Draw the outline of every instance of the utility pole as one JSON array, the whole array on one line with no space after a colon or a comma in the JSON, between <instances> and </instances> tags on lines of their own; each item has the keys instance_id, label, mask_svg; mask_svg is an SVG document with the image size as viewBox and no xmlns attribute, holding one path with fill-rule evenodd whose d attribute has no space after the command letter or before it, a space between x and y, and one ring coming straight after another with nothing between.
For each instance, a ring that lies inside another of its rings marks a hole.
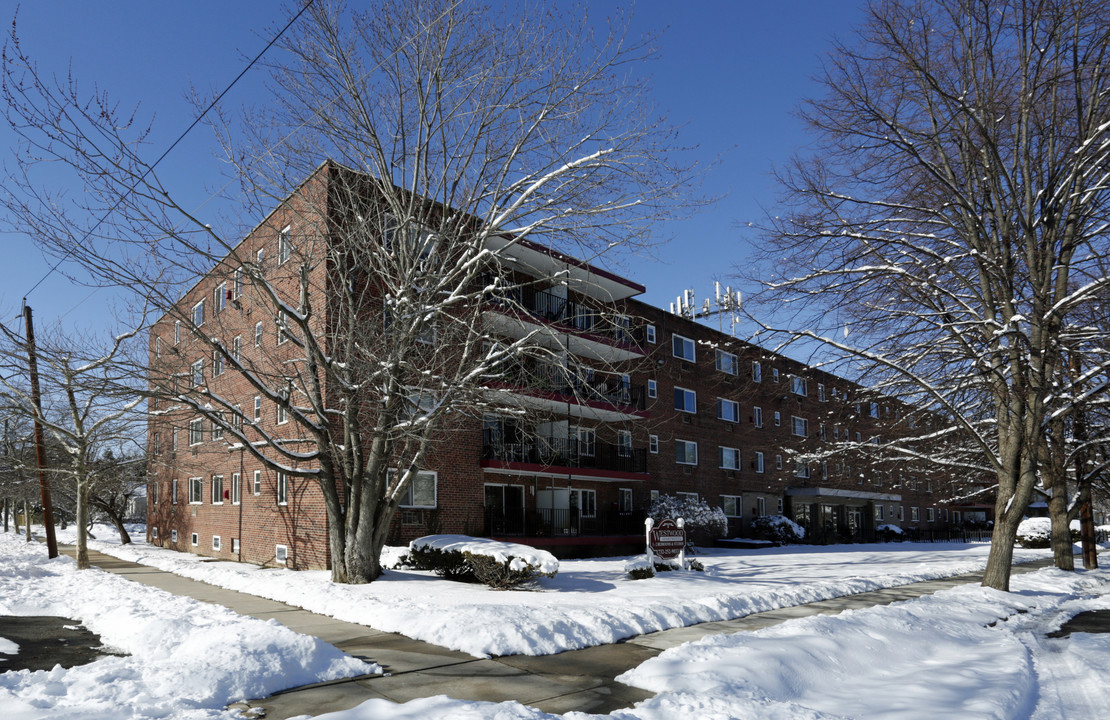
<instances>
[{"instance_id":1,"label":"utility pole","mask_svg":"<svg viewBox=\"0 0 1110 720\"><path fill-rule=\"evenodd\" d=\"M43 512L43 519L49 558L55 558L59 555L55 533L51 495L45 472L46 461L43 428L40 420L42 411L31 307L24 302L23 314L25 319L32 402L35 411L34 424L34 433ZM29 516L25 520L29 532Z\"/></svg>"}]
</instances>

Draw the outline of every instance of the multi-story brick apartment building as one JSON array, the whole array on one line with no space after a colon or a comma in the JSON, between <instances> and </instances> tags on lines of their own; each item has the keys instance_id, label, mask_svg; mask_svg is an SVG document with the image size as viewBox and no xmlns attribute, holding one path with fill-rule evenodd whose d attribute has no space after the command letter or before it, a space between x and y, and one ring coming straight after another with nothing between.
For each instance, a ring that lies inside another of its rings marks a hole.
<instances>
[{"instance_id":1,"label":"multi-story brick apartment building","mask_svg":"<svg viewBox=\"0 0 1110 720\"><path fill-rule=\"evenodd\" d=\"M880 523L923 529L947 521L938 479L924 471L866 462L858 449L911 421L912 412L897 402L867 396L865 388L634 299L646 289L634 282L536 244L521 241L501 261L511 289L485 297L482 315L492 342L530 334L546 344L552 357L514 361L488 383L491 390L514 398L517 411L460 415L439 433L392 523L391 540L399 543L424 534L443 532L513 538L567 555L612 552L637 542L646 508L657 493L695 495L725 509L733 536L748 532L752 518L777 513L790 516L818 537L869 538ZM276 372L296 354L273 311L252 294L239 262L248 257L266 270L272 286L295 296L297 272L327 273L325 262L300 271L290 261L298 243L326 242L326 223L302 199L327 190L327 172L309 180L243 240L233 253L185 294L176 309L155 325L151 340L152 384L175 389L151 399L148 531L151 542L209 556L306 568L326 567L329 561L324 497L312 479L276 471L260 462L223 426L173 398L188 388L202 388L229 424L251 426L261 442L284 446L289 462L296 462L297 424L228 365L212 341L256 372ZM315 320L326 326L326 311Z\"/></svg>"}]
</instances>

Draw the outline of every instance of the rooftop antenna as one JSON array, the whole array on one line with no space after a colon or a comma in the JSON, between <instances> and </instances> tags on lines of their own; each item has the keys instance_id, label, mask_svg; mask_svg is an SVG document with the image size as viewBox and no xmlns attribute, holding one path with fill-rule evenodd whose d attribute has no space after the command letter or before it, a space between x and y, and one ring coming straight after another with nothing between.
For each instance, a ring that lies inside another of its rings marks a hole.
<instances>
[{"instance_id":1,"label":"rooftop antenna","mask_svg":"<svg viewBox=\"0 0 1110 720\"><path fill-rule=\"evenodd\" d=\"M714 281L714 299L707 298L703 301L700 308L696 304L694 289L685 289L681 296L676 297L676 301L670 304L670 313L695 321L712 317L718 317L719 330L723 332L724 318L729 317L730 333L734 338L736 334L736 327L740 322L739 314L742 307L742 294L740 290L733 290L729 285L722 289L720 282Z\"/></svg>"}]
</instances>

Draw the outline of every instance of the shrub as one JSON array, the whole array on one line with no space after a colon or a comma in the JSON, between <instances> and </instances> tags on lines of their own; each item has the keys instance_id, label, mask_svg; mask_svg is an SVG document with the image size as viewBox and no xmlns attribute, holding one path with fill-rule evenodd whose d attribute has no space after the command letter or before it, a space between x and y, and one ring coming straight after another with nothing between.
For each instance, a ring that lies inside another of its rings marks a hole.
<instances>
[{"instance_id":1,"label":"shrub","mask_svg":"<svg viewBox=\"0 0 1110 720\"><path fill-rule=\"evenodd\" d=\"M414 569L430 570L447 579L468 582L480 582L497 589L507 589L519 586L541 577L552 577L558 572L558 562L550 553L527 546L456 535L435 535L417 539L410 543L408 555L402 560Z\"/></svg>"},{"instance_id":2,"label":"shrub","mask_svg":"<svg viewBox=\"0 0 1110 720\"><path fill-rule=\"evenodd\" d=\"M683 518L686 532L688 545L695 543L707 545L717 538L724 537L727 533L727 519L720 507L711 507L703 499L681 498L670 495L660 495L652 503L648 515L658 522L663 519Z\"/></svg>"},{"instance_id":3,"label":"shrub","mask_svg":"<svg viewBox=\"0 0 1110 720\"><path fill-rule=\"evenodd\" d=\"M1023 547L1028 549L1047 548L1051 547L1051 519L1046 517L1024 518L1016 530L1016 541ZM1072 542L1078 542L1080 538L1080 524L1078 520L1073 520L1069 526Z\"/></svg>"},{"instance_id":4,"label":"shrub","mask_svg":"<svg viewBox=\"0 0 1110 720\"><path fill-rule=\"evenodd\" d=\"M639 580L653 577L660 572L667 572L680 569L664 561L657 560L653 566L648 560L646 555L640 555L631 558L625 562L624 569L632 579ZM697 560L687 558L685 570L699 572L704 572L704 565Z\"/></svg>"},{"instance_id":5,"label":"shrub","mask_svg":"<svg viewBox=\"0 0 1110 720\"><path fill-rule=\"evenodd\" d=\"M889 524L884 524L876 527L876 534L879 541L884 542L900 541L903 540L903 529L897 526Z\"/></svg>"},{"instance_id":6,"label":"shrub","mask_svg":"<svg viewBox=\"0 0 1110 720\"><path fill-rule=\"evenodd\" d=\"M801 543L805 536L805 529L785 516L779 515L757 517L752 523L752 529L756 538L771 541L781 544Z\"/></svg>"}]
</instances>

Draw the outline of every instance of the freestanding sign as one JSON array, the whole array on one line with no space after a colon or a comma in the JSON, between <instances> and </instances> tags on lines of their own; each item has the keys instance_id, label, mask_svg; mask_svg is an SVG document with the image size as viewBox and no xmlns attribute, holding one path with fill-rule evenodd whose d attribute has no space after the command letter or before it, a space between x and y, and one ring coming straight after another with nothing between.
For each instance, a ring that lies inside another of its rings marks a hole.
<instances>
[{"instance_id":1,"label":"freestanding sign","mask_svg":"<svg viewBox=\"0 0 1110 720\"><path fill-rule=\"evenodd\" d=\"M686 544L686 536L683 519L678 517L678 520L662 519L657 526L652 518L647 518L645 522L647 541L647 552L649 560L653 561L654 556L670 562L677 559L679 565L684 568L685 564L684 552Z\"/></svg>"}]
</instances>

